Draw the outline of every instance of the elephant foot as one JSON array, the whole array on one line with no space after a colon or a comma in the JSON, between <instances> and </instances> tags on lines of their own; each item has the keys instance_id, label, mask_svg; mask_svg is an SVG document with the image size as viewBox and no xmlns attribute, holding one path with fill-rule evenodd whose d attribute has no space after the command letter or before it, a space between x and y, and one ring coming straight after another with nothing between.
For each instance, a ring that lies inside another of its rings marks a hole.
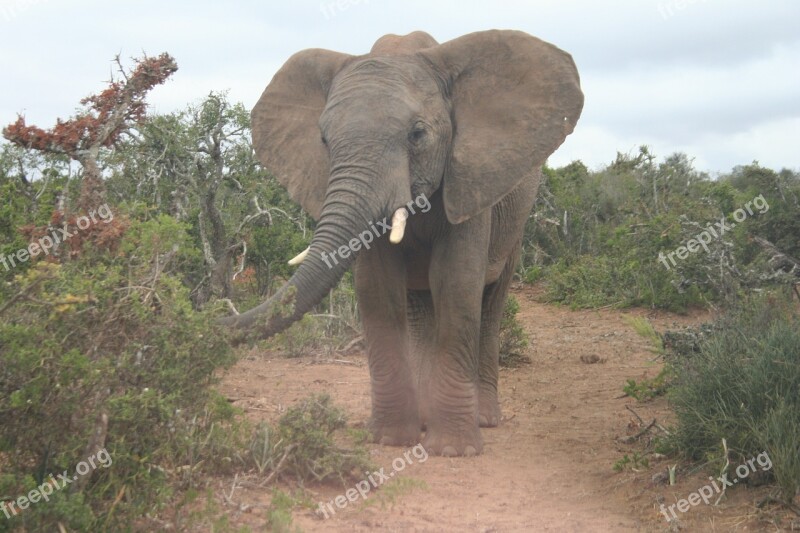
<instances>
[{"instance_id":1,"label":"elephant foot","mask_svg":"<svg viewBox=\"0 0 800 533\"><path fill-rule=\"evenodd\" d=\"M479 412L478 419L480 427L496 427L499 425L501 418L501 412L496 394L481 394L479 400Z\"/></svg>"},{"instance_id":2,"label":"elephant foot","mask_svg":"<svg viewBox=\"0 0 800 533\"><path fill-rule=\"evenodd\" d=\"M430 454L448 457L463 456L474 456L483 452L483 442L480 433L480 431L476 425L475 427L465 432L453 433L432 429L427 432L422 444L423 446Z\"/></svg>"},{"instance_id":3,"label":"elephant foot","mask_svg":"<svg viewBox=\"0 0 800 533\"><path fill-rule=\"evenodd\" d=\"M412 420L399 424L394 424L378 423L373 420L368 425L371 434L374 442L382 445L403 447L415 445L420 442L420 424L418 420Z\"/></svg>"}]
</instances>

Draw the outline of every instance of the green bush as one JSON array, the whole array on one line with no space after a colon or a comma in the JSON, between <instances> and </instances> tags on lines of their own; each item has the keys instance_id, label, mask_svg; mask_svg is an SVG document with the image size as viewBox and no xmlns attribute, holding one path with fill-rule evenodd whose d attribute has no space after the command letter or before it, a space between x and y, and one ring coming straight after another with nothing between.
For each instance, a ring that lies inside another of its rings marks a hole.
<instances>
[{"instance_id":1,"label":"green bush","mask_svg":"<svg viewBox=\"0 0 800 533\"><path fill-rule=\"evenodd\" d=\"M800 317L792 311L791 302L783 302L772 296L749 300L746 305L732 313L700 345L700 351L678 361L673 365L676 375L670 399L677 416L677 426L673 444L690 459L724 462L722 440L726 439L729 448L735 455L730 459L744 461L766 450L773 463L773 473L779 484L785 499L790 502L800 489L800 361Z\"/></svg>"},{"instance_id":2,"label":"green bush","mask_svg":"<svg viewBox=\"0 0 800 533\"><path fill-rule=\"evenodd\" d=\"M499 365L505 367L516 367L530 362L529 357L524 353L528 345L528 338L521 324L517 321L516 316L519 311L519 303L513 295L508 295L505 306L500 328L499 338L500 342L499 351Z\"/></svg>"},{"instance_id":3,"label":"green bush","mask_svg":"<svg viewBox=\"0 0 800 533\"><path fill-rule=\"evenodd\" d=\"M717 180L693 169L691 160L683 154L673 154L658 164L645 146L636 155L618 154L616 160L601 170L591 171L579 161L558 169L545 168L536 207L525 228L519 274L528 284L543 278L549 299L577 307L640 305L682 312L690 307L717 303L732 304L753 288L786 284L791 276L780 276L753 238L757 235L773 243L781 252L798 257L800 223L800 175L787 169L777 172L754 165L739 167ZM764 212L756 211L736 227L708 243L708 250L702 249L672 263L664 257L690 241L707 227L725 217L730 224L734 212L761 194L770 208Z\"/></svg>"},{"instance_id":4,"label":"green bush","mask_svg":"<svg viewBox=\"0 0 800 533\"><path fill-rule=\"evenodd\" d=\"M301 483L311 480L322 482L337 480L344 486L350 481L361 479L363 472L370 469L372 465L368 459L368 451L362 446L366 440L366 433L354 436L361 441L353 450L341 448L335 440L337 433L346 428L347 417L342 410L332 405L331 398L326 394L309 397L289 409L280 419L277 425L276 457L281 456L279 463L283 462L280 472L294 477Z\"/></svg>"},{"instance_id":5,"label":"green bush","mask_svg":"<svg viewBox=\"0 0 800 533\"><path fill-rule=\"evenodd\" d=\"M664 367L654 378L637 381L633 379L628 379L622 389L624 394L637 400L644 402L663 395L667 392L669 385L670 371L668 367Z\"/></svg>"},{"instance_id":6,"label":"green bush","mask_svg":"<svg viewBox=\"0 0 800 533\"><path fill-rule=\"evenodd\" d=\"M360 335L361 331L352 272L347 272L338 284L316 308L286 330L276 335L265 343L266 347L277 350L287 357L298 357L317 352L332 356L336 350L344 348Z\"/></svg>"},{"instance_id":7,"label":"green bush","mask_svg":"<svg viewBox=\"0 0 800 533\"><path fill-rule=\"evenodd\" d=\"M50 503L40 502L7 521L7 525L33 531L52 530L59 521L71 531L118 530L169 502L177 485L191 482L191 476L241 462L233 429L234 412L227 402L211 393L216 370L234 362L231 350L213 330L211 314L194 312L186 289L171 272L187 243L185 226L166 216L147 222L131 222L115 251L100 252L96 242L88 241L62 264L39 262L17 275L0 300L0 352L3 358L0 373L0 463L4 469L0 484L0 500L12 501L45 481L48 475L74 471L77 464L98 449L105 448L114 462L110 467L93 470L85 481L57 492Z\"/></svg>"},{"instance_id":8,"label":"green bush","mask_svg":"<svg viewBox=\"0 0 800 533\"><path fill-rule=\"evenodd\" d=\"M659 248L670 242L657 235L664 219L633 228L627 225L618 227L605 243L605 252L598 254L586 254L573 259L561 259L548 268L544 277L546 283L547 297L552 300L567 303L574 308L594 308L607 305L618 307L639 306L655 307L680 312L692 306L703 304L705 296L702 285L695 284L679 289L675 273L664 268L658 261Z\"/></svg>"}]
</instances>

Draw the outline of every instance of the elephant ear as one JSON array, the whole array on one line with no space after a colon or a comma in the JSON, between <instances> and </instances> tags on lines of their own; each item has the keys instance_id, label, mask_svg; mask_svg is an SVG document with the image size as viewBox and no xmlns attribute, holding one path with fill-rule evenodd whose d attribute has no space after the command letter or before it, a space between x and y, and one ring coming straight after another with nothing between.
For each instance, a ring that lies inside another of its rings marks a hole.
<instances>
[{"instance_id":1,"label":"elephant ear","mask_svg":"<svg viewBox=\"0 0 800 533\"><path fill-rule=\"evenodd\" d=\"M288 191L291 197L296 201L315 219L319 218L324 200L329 174L329 159L327 150L322 142L318 124L319 118L326 104L328 92L333 78L352 56L322 49L308 49L293 55L274 76L251 113L253 146L259 160L278 180Z\"/></svg>"},{"instance_id":2,"label":"elephant ear","mask_svg":"<svg viewBox=\"0 0 800 533\"><path fill-rule=\"evenodd\" d=\"M419 53L443 73L450 88L454 126L454 136L450 165L444 179L443 196L448 221L455 224L462 222L493 205L512 190L536 168L542 165L572 131L581 113L583 101L577 70L570 55L552 45L522 32L493 30L470 34Z\"/></svg>"}]
</instances>

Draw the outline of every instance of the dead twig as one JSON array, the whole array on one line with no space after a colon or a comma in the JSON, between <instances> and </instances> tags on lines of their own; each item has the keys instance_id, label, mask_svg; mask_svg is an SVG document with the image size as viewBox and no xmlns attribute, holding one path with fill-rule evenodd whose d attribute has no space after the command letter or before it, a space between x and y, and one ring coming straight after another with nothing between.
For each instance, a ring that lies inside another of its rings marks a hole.
<instances>
[{"instance_id":1,"label":"dead twig","mask_svg":"<svg viewBox=\"0 0 800 533\"><path fill-rule=\"evenodd\" d=\"M640 423L640 424L644 425L644 423L643 419L630 407L631 406L626 404L625 407L628 410L637 418Z\"/></svg>"},{"instance_id":2,"label":"dead twig","mask_svg":"<svg viewBox=\"0 0 800 533\"><path fill-rule=\"evenodd\" d=\"M760 509L769 504L777 504L783 506L787 508L799 516L800 516L800 510L797 506L792 503L776 497L771 495L769 495L760 500L755 506Z\"/></svg>"},{"instance_id":3,"label":"dead twig","mask_svg":"<svg viewBox=\"0 0 800 533\"><path fill-rule=\"evenodd\" d=\"M337 352L341 353L345 353L350 351L354 346L363 341L363 336L359 335L345 346L337 351Z\"/></svg>"},{"instance_id":4,"label":"dead twig","mask_svg":"<svg viewBox=\"0 0 800 533\"><path fill-rule=\"evenodd\" d=\"M261 489L271 482L274 477L281 471L284 463L292 451L297 448L297 444L290 444L286 449L282 457L279 461L275 468L270 474L259 486Z\"/></svg>"},{"instance_id":5,"label":"dead twig","mask_svg":"<svg viewBox=\"0 0 800 533\"><path fill-rule=\"evenodd\" d=\"M621 304L625 301L623 300L616 302L599 307L598 307L594 309L595 311L600 310L609 309L607 308L612 308Z\"/></svg>"},{"instance_id":6,"label":"dead twig","mask_svg":"<svg viewBox=\"0 0 800 533\"><path fill-rule=\"evenodd\" d=\"M225 500L228 504L234 506L238 506L232 499L234 493L237 487L238 477L238 473L236 473L231 487L230 494L227 494L223 489L222 493Z\"/></svg>"},{"instance_id":7,"label":"dead twig","mask_svg":"<svg viewBox=\"0 0 800 533\"><path fill-rule=\"evenodd\" d=\"M720 477L724 477L727 475L727 471L730 465L728 448L727 447L726 438L722 438L722 444L724 449L726 462L720 474ZM717 506L725 494L726 492L727 485L723 483L722 491L713 505Z\"/></svg>"},{"instance_id":8,"label":"dead twig","mask_svg":"<svg viewBox=\"0 0 800 533\"><path fill-rule=\"evenodd\" d=\"M656 427L666 435L670 435L671 434L669 431L659 424L655 424L655 428Z\"/></svg>"},{"instance_id":9,"label":"dead twig","mask_svg":"<svg viewBox=\"0 0 800 533\"><path fill-rule=\"evenodd\" d=\"M219 301L226 303L228 307L234 315L238 315L240 314L236 308L231 300L227 298L223 298L225 299L220 299Z\"/></svg>"},{"instance_id":10,"label":"dead twig","mask_svg":"<svg viewBox=\"0 0 800 533\"><path fill-rule=\"evenodd\" d=\"M54 279L54 276L44 276L38 279L37 279L30 284L21 291L9 299L0 309L0 315L1 315L19 300L24 299L31 299L26 295L29 293L36 287L43 282L50 279Z\"/></svg>"},{"instance_id":11,"label":"dead twig","mask_svg":"<svg viewBox=\"0 0 800 533\"><path fill-rule=\"evenodd\" d=\"M630 405L625 405L626 409L630 411L637 419L641 426L646 426L636 434L631 436L620 438L619 441L625 444L629 444L635 441L655 427L667 435L671 433L658 423L655 417L650 423L645 425L644 420L635 411Z\"/></svg>"},{"instance_id":12,"label":"dead twig","mask_svg":"<svg viewBox=\"0 0 800 533\"><path fill-rule=\"evenodd\" d=\"M634 440L637 439L643 435L648 432L654 427L656 426L656 419L654 418L650 424L649 424L643 429L633 436Z\"/></svg>"}]
</instances>

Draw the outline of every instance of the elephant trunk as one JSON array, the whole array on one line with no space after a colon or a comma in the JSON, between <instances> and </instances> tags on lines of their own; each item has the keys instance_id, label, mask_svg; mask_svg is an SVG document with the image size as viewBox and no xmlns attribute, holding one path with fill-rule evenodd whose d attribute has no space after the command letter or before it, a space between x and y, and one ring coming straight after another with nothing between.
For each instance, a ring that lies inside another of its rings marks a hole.
<instances>
[{"instance_id":1,"label":"elephant trunk","mask_svg":"<svg viewBox=\"0 0 800 533\"><path fill-rule=\"evenodd\" d=\"M346 252L346 258L336 251L343 247L349 248L349 242L367 228L371 222L383 216L379 209L364 206L363 196L352 192L328 193L320 220L305 258L293 276L270 298L259 305L241 314L219 319L219 324L244 330L258 338L268 338L286 329L319 303L339 281L355 259L355 252ZM374 218L368 219L372 214Z\"/></svg>"}]
</instances>

